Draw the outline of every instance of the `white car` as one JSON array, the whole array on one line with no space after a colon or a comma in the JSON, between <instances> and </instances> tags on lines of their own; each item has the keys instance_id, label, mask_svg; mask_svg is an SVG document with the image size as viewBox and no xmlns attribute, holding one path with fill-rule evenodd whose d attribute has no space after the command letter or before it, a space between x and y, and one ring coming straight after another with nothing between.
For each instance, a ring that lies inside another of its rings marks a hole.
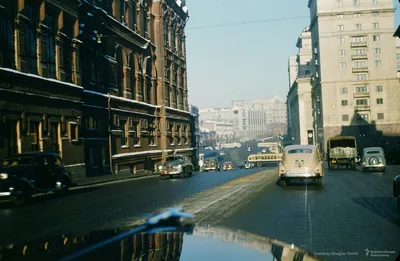
<instances>
[{"instance_id":1,"label":"white car","mask_svg":"<svg viewBox=\"0 0 400 261\"><path fill-rule=\"evenodd\" d=\"M220 151L219 155L221 156L225 156L226 155L224 151Z\"/></svg>"}]
</instances>

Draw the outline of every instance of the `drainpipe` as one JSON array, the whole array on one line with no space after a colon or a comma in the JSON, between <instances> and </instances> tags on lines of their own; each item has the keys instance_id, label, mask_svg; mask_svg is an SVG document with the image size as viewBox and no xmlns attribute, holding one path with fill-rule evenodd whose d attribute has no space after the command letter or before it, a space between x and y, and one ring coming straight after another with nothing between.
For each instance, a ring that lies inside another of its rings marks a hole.
<instances>
[{"instance_id":1,"label":"drainpipe","mask_svg":"<svg viewBox=\"0 0 400 261\"><path fill-rule=\"evenodd\" d=\"M111 107L110 105L111 101L111 97L109 93L108 94L108 132L109 138L108 136L109 150L110 170L113 175L113 170L112 153L112 144L111 140L112 136L111 131Z\"/></svg>"}]
</instances>

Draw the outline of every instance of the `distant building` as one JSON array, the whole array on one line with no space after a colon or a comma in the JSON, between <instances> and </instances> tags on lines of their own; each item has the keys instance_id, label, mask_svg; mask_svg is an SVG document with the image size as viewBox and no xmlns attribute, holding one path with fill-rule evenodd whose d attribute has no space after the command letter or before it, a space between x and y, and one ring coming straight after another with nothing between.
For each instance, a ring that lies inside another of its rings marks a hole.
<instances>
[{"instance_id":1,"label":"distant building","mask_svg":"<svg viewBox=\"0 0 400 261\"><path fill-rule=\"evenodd\" d=\"M277 96L270 99L252 101L252 106L254 109L263 111L265 114L265 122L266 130L264 135L268 136L283 135L287 133L287 109L285 100L282 99Z\"/></svg>"}]
</instances>

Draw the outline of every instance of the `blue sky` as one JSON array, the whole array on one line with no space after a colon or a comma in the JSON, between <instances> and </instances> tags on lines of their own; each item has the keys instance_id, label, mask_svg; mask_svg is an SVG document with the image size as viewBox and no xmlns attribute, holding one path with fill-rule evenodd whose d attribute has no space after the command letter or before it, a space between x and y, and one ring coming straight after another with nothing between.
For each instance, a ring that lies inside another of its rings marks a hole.
<instances>
[{"instance_id":1,"label":"blue sky","mask_svg":"<svg viewBox=\"0 0 400 261\"><path fill-rule=\"evenodd\" d=\"M287 70L288 56L297 54L297 50L295 46L297 38L301 32L309 23L309 11L307 7L307 0L293 0L287 1L265 0L187 0L190 18L186 28L187 43L187 56L189 103L201 107L229 107L231 100L269 98L278 95L285 99L288 89L288 79ZM203 28L197 28L203 26L225 24L247 21L256 21L268 19L267 23L257 23L245 25ZM400 23L399 11L396 11L396 26ZM269 20L284 18L278 22ZM399 2L394 0L395 6L399 6Z\"/></svg>"}]
</instances>

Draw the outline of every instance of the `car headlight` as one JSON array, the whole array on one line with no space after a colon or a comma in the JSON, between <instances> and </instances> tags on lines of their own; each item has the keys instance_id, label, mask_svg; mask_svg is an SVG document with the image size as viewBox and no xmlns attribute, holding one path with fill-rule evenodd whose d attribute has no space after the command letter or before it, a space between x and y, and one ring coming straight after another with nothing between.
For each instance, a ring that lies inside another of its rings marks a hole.
<instances>
[{"instance_id":1,"label":"car headlight","mask_svg":"<svg viewBox=\"0 0 400 261\"><path fill-rule=\"evenodd\" d=\"M161 164L158 168L159 171L162 171L163 167Z\"/></svg>"},{"instance_id":2,"label":"car headlight","mask_svg":"<svg viewBox=\"0 0 400 261\"><path fill-rule=\"evenodd\" d=\"M8 178L8 173L0 173L0 179L3 179L4 180Z\"/></svg>"}]
</instances>

